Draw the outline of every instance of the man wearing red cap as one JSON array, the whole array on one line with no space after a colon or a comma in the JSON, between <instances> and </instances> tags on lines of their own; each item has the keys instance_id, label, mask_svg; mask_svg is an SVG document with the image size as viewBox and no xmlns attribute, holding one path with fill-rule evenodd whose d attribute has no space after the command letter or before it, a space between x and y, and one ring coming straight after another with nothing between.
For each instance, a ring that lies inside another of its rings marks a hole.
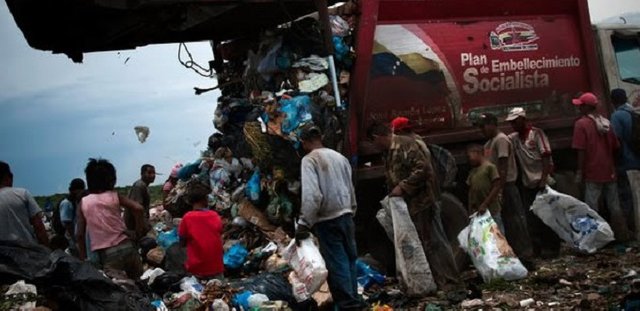
<instances>
[{"instance_id":1,"label":"man wearing red cap","mask_svg":"<svg viewBox=\"0 0 640 311\"><path fill-rule=\"evenodd\" d=\"M430 157L430 153L424 151L424 142L411 135L394 135L388 126L380 123L374 123L368 128L367 135L378 148L385 153L385 168L389 192L389 196L403 197L407 204L412 221L423 244L423 248L433 272L435 282L440 290L453 291L463 296L465 291L454 259L454 255L441 222L441 212L439 200L440 195L435 174ZM392 127L397 131L398 121L392 123Z\"/></svg>"},{"instance_id":2,"label":"man wearing red cap","mask_svg":"<svg viewBox=\"0 0 640 311\"><path fill-rule=\"evenodd\" d=\"M585 196L584 200L592 209L597 210L600 196L603 195L610 214L610 223L616 237L620 242L629 239L629 232L620 207L616 178L615 155L620 146L608 120L597 113L598 99L593 93L585 93L572 101L578 107L582 115L575 123L574 128L572 147L578 151L578 168L576 174L576 183L585 182Z\"/></svg>"}]
</instances>

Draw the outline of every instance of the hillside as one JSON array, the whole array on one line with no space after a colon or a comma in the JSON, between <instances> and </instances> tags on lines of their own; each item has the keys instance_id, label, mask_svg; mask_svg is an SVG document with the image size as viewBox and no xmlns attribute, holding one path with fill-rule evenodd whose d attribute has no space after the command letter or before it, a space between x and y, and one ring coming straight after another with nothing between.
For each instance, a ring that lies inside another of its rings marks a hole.
<instances>
[{"instance_id":1,"label":"hillside","mask_svg":"<svg viewBox=\"0 0 640 311\"><path fill-rule=\"evenodd\" d=\"M55 205L63 199L66 194L55 194L47 196L36 196L35 198L39 206L44 209L47 204L47 202L51 202L51 206ZM149 187L149 188L152 205L156 202L160 202L162 199L162 185L153 185ZM121 187L115 188L119 193L126 196L130 192L131 186Z\"/></svg>"}]
</instances>

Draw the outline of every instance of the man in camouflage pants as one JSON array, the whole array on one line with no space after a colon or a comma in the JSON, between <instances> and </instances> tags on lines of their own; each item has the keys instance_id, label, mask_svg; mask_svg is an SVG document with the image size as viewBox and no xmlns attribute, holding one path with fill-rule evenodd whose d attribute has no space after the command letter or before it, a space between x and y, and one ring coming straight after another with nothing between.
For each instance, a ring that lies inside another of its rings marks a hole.
<instances>
[{"instance_id":1,"label":"man in camouflage pants","mask_svg":"<svg viewBox=\"0 0 640 311\"><path fill-rule=\"evenodd\" d=\"M440 215L439 194L435 173L431 164L430 154L427 148L421 148L417 140L411 136L401 135L393 135L387 126L376 123L369 128L368 135L377 147L386 152L385 164L388 187L392 190L388 196L400 196L404 198L419 236L422 241L424 250L439 289L444 291L463 290L464 286L459 277L452 250L442 226Z\"/></svg>"}]
</instances>

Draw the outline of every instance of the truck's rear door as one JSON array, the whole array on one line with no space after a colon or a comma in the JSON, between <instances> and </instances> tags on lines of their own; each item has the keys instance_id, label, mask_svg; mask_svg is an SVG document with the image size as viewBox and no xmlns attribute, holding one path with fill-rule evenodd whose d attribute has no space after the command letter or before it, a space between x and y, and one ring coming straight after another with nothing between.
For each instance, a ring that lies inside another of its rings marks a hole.
<instances>
[{"instance_id":1,"label":"truck's rear door","mask_svg":"<svg viewBox=\"0 0 640 311\"><path fill-rule=\"evenodd\" d=\"M531 118L548 131L556 149L569 147L571 126L577 113L569 100L578 93L591 90L601 94L601 80L592 35L586 0L557 0L525 1L490 0L486 1L452 0L401 1L393 0L363 1L363 9L358 38L358 55L353 103L356 107L351 116L359 121L355 125L360 134L351 136L364 146L364 129L374 120L386 122L397 116L406 116L414 121L420 134L427 135L430 142L452 147L481 138L471 125L482 112L492 112L503 118L511 107L524 107Z\"/></svg>"}]
</instances>

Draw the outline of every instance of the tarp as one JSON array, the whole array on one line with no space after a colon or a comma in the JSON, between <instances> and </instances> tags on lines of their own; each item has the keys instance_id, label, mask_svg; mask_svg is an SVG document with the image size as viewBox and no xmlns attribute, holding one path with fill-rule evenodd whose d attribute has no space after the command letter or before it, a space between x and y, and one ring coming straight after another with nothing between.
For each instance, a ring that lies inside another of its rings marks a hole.
<instances>
[{"instance_id":1,"label":"tarp","mask_svg":"<svg viewBox=\"0 0 640 311\"><path fill-rule=\"evenodd\" d=\"M28 283L36 285L38 293L56 302L60 310L123 310L156 310L140 294L128 293L113 282L88 262L84 262L67 254L60 249L52 252L43 246L5 241L0 241L0 284L11 284L19 280L24 280Z\"/></svg>"}]
</instances>

